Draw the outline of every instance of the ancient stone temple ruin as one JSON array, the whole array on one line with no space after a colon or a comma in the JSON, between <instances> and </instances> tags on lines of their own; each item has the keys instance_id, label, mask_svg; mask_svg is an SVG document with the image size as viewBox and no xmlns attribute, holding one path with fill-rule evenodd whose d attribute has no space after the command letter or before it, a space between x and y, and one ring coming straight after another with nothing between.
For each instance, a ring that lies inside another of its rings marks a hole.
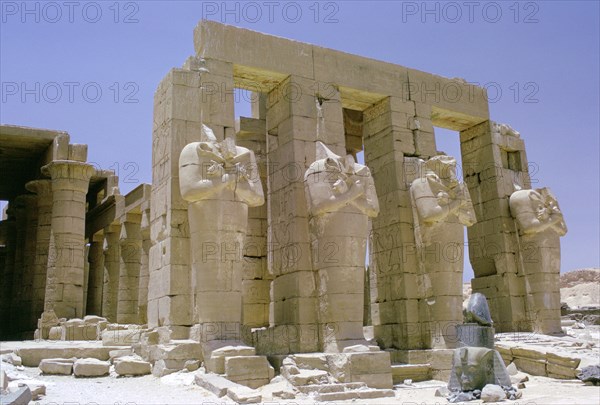
<instances>
[{"instance_id":1,"label":"ancient stone temple ruin","mask_svg":"<svg viewBox=\"0 0 600 405\"><path fill-rule=\"evenodd\" d=\"M363 383L375 389L392 388L392 364L431 363L433 376L449 376L453 349L458 346L457 325L462 324L463 246L474 270L473 290L486 296L496 331L560 332L559 272L560 268L560 238L567 230L556 199L548 188L532 189L524 141L512 127L491 121L485 90L460 79L450 79L400 66L204 20L194 30L195 54L165 76L154 95L152 182L121 196L115 174L86 163L86 145L71 144L67 133L10 126L0 127L0 199L9 201L0 224L1 318L5 338L43 338L102 339L107 345L118 344L106 331L135 330L134 351L153 364L157 375L186 367L190 361L203 361L207 370L253 388L267 383L275 371L302 385L318 382ZM436 148L434 126L459 131L463 168ZM234 118L235 88L252 91L252 117ZM364 333L363 326L372 326L372 336ZM357 163L358 153L364 152L364 163Z\"/></svg>"}]
</instances>

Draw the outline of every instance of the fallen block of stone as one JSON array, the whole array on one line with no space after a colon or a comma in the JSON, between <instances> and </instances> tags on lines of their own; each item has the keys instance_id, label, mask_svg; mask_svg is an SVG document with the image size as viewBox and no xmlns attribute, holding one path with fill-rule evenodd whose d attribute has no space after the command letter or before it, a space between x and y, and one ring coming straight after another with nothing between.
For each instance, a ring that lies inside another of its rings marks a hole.
<instances>
[{"instance_id":1,"label":"fallen block of stone","mask_svg":"<svg viewBox=\"0 0 600 405\"><path fill-rule=\"evenodd\" d=\"M15 366L21 366L22 364L22 360L16 353L12 352L10 353L4 354L1 356L1 360Z\"/></svg>"},{"instance_id":2,"label":"fallen block of stone","mask_svg":"<svg viewBox=\"0 0 600 405\"><path fill-rule=\"evenodd\" d=\"M174 373L183 369L185 364L185 360L166 360L162 359L154 362L152 369L152 373L155 377L159 378Z\"/></svg>"},{"instance_id":3,"label":"fallen block of stone","mask_svg":"<svg viewBox=\"0 0 600 405\"><path fill-rule=\"evenodd\" d=\"M329 371L329 365L327 359L327 355L323 353L303 353L290 356L290 357L294 362L297 367L301 369L307 369Z\"/></svg>"},{"instance_id":4,"label":"fallen block of stone","mask_svg":"<svg viewBox=\"0 0 600 405\"><path fill-rule=\"evenodd\" d=\"M115 359L114 365L116 373L121 376L137 376L146 375L151 373L152 367L150 363L145 361L138 357L132 356L126 356Z\"/></svg>"},{"instance_id":5,"label":"fallen block of stone","mask_svg":"<svg viewBox=\"0 0 600 405\"><path fill-rule=\"evenodd\" d=\"M41 360L39 364L39 368L43 374L60 375L72 375L73 365L77 358L49 358Z\"/></svg>"},{"instance_id":6,"label":"fallen block of stone","mask_svg":"<svg viewBox=\"0 0 600 405\"><path fill-rule=\"evenodd\" d=\"M593 384L594 385L600 385L600 365L594 365L583 368L577 376L577 378L584 382Z\"/></svg>"},{"instance_id":7,"label":"fallen block of stone","mask_svg":"<svg viewBox=\"0 0 600 405\"><path fill-rule=\"evenodd\" d=\"M133 350L130 348L123 348L125 349L121 349L111 350L109 353L109 359L113 364L116 359L121 357L130 356L134 354Z\"/></svg>"},{"instance_id":8,"label":"fallen block of stone","mask_svg":"<svg viewBox=\"0 0 600 405\"><path fill-rule=\"evenodd\" d=\"M171 360L183 360L184 362L188 360L202 360L202 347L200 343L189 340L181 340L179 341L173 341L168 344L162 344L152 345L148 347L148 358L152 361L164 359Z\"/></svg>"},{"instance_id":9,"label":"fallen block of stone","mask_svg":"<svg viewBox=\"0 0 600 405\"><path fill-rule=\"evenodd\" d=\"M186 362L185 360L184 367L185 369L191 372L198 370L201 364L201 361L199 360L187 360Z\"/></svg>"},{"instance_id":10,"label":"fallen block of stone","mask_svg":"<svg viewBox=\"0 0 600 405\"><path fill-rule=\"evenodd\" d=\"M365 383L359 382L354 383L343 383L321 384L299 386L295 388L299 391L305 395L337 392L342 392L350 390L357 390L362 389L364 390L368 388Z\"/></svg>"},{"instance_id":11,"label":"fallen block of stone","mask_svg":"<svg viewBox=\"0 0 600 405\"><path fill-rule=\"evenodd\" d=\"M85 347L59 346L55 343L50 346L21 348L16 352L21 357L23 365L27 367L38 367L42 359L69 358L95 358L101 360L108 360L110 351L119 347Z\"/></svg>"},{"instance_id":12,"label":"fallen block of stone","mask_svg":"<svg viewBox=\"0 0 600 405\"><path fill-rule=\"evenodd\" d=\"M227 389L227 396L237 403L240 404L261 403L262 399L261 394L253 389L249 388L245 386L235 386Z\"/></svg>"},{"instance_id":13,"label":"fallen block of stone","mask_svg":"<svg viewBox=\"0 0 600 405\"><path fill-rule=\"evenodd\" d=\"M16 391L5 394L0 394L0 403L3 405L27 405L32 400L32 396L31 392L27 386L25 386L17 389Z\"/></svg>"},{"instance_id":14,"label":"fallen block of stone","mask_svg":"<svg viewBox=\"0 0 600 405\"><path fill-rule=\"evenodd\" d=\"M543 359L533 360L535 359L515 357L514 362L519 370L532 375L543 376L547 376L546 365L546 361Z\"/></svg>"},{"instance_id":15,"label":"fallen block of stone","mask_svg":"<svg viewBox=\"0 0 600 405\"><path fill-rule=\"evenodd\" d=\"M110 368L110 363L107 361L102 361L97 359L91 358L87 358L85 359L79 359L74 362L73 367L73 372L76 377L96 377L105 376L109 374Z\"/></svg>"},{"instance_id":16,"label":"fallen block of stone","mask_svg":"<svg viewBox=\"0 0 600 405\"><path fill-rule=\"evenodd\" d=\"M4 369L0 370L0 386L2 390L6 390L8 386L9 382L8 377L5 371Z\"/></svg>"},{"instance_id":17,"label":"fallen block of stone","mask_svg":"<svg viewBox=\"0 0 600 405\"><path fill-rule=\"evenodd\" d=\"M30 390L32 396L32 400L38 400L42 396L46 394L46 386L44 382L37 380L18 380L10 382L8 389L12 392L17 390L23 386L27 386Z\"/></svg>"},{"instance_id":18,"label":"fallen block of stone","mask_svg":"<svg viewBox=\"0 0 600 405\"><path fill-rule=\"evenodd\" d=\"M390 389L393 387L391 363L389 352L381 351L377 352L351 353L332 354L328 356L328 361L331 373L339 382L364 382L371 388Z\"/></svg>"},{"instance_id":19,"label":"fallen block of stone","mask_svg":"<svg viewBox=\"0 0 600 405\"><path fill-rule=\"evenodd\" d=\"M248 356L253 356L257 353L254 348L245 345L240 342L232 341L213 341L202 344L202 353L205 365L207 371L219 374L225 374L225 357Z\"/></svg>"},{"instance_id":20,"label":"fallen block of stone","mask_svg":"<svg viewBox=\"0 0 600 405\"><path fill-rule=\"evenodd\" d=\"M78 322L74 324L71 320L61 326L61 336L60 340L67 341L93 341L98 340L98 335L97 326L94 324L84 324L84 320L78 320Z\"/></svg>"},{"instance_id":21,"label":"fallen block of stone","mask_svg":"<svg viewBox=\"0 0 600 405\"><path fill-rule=\"evenodd\" d=\"M239 387L240 385L233 382L219 375L211 373L206 373L208 374L198 372L195 376L195 383L199 386L207 390L217 396L222 397L226 395L229 388Z\"/></svg>"},{"instance_id":22,"label":"fallen block of stone","mask_svg":"<svg viewBox=\"0 0 600 405\"><path fill-rule=\"evenodd\" d=\"M225 357L225 374L227 379L236 383L255 389L261 386L268 384L270 380L274 377L274 370L267 360L266 356L237 356L233 357Z\"/></svg>"},{"instance_id":23,"label":"fallen block of stone","mask_svg":"<svg viewBox=\"0 0 600 405\"><path fill-rule=\"evenodd\" d=\"M327 372L322 370L308 370L300 369L297 374L286 373L285 376L282 369L282 375L293 385L297 387L307 385L325 384L329 383L329 377Z\"/></svg>"},{"instance_id":24,"label":"fallen block of stone","mask_svg":"<svg viewBox=\"0 0 600 405\"><path fill-rule=\"evenodd\" d=\"M392 365L392 378L394 384L398 384L402 383L405 379L410 379L415 382L431 380L431 368L429 364L400 364L398 365Z\"/></svg>"}]
</instances>

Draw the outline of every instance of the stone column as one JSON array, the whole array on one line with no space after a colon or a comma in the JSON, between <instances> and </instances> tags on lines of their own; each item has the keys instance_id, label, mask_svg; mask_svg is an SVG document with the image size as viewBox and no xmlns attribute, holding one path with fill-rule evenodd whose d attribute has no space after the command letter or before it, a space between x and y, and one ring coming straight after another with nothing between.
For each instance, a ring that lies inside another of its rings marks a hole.
<instances>
[{"instance_id":1,"label":"stone column","mask_svg":"<svg viewBox=\"0 0 600 405\"><path fill-rule=\"evenodd\" d=\"M149 208L142 211L141 236L142 234L142 246L140 262L141 264L140 268L139 283L138 307L139 321L142 324L147 324L148 320L147 314L148 306L148 296L149 274L149 254L152 243L150 237L150 219L149 221L150 212Z\"/></svg>"},{"instance_id":2,"label":"stone column","mask_svg":"<svg viewBox=\"0 0 600 405\"><path fill-rule=\"evenodd\" d=\"M372 243L370 273L372 320L376 340L381 348L420 349L429 347L429 336L423 326L425 317L420 312L420 301L424 294L420 288L413 225L413 216L409 188L406 180L405 155L427 158L435 154L435 143L433 139L433 127L429 124L431 133L415 127L414 122L416 116L429 116L426 107L398 97L389 97L363 111L363 132L366 164L372 172L380 206L380 213L372 222Z\"/></svg>"},{"instance_id":3,"label":"stone column","mask_svg":"<svg viewBox=\"0 0 600 405\"><path fill-rule=\"evenodd\" d=\"M20 197L25 205L26 212L25 227L26 240L24 245L23 274L21 281L21 288L22 292L21 297L21 314L23 325L22 331L29 331L33 332L36 328L38 316L32 311L33 293L33 285L35 266L38 220L38 210L37 197L34 195L24 195Z\"/></svg>"},{"instance_id":4,"label":"stone column","mask_svg":"<svg viewBox=\"0 0 600 405\"><path fill-rule=\"evenodd\" d=\"M36 237L36 247L34 257L34 266L32 286L32 300L31 304L32 312L32 316L36 319L40 318L44 308L48 259L49 244L51 232L52 216L52 181L45 179L31 181L25 185L28 190L37 194L38 214Z\"/></svg>"},{"instance_id":5,"label":"stone column","mask_svg":"<svg viewBox=\"0 0 600 405\"><path fill-rule=\"evenodd\" d=\"M24 196L19 196L14 199L14 209L16 233L14 260L14 268L12 282L12 287L10 293L11 298L10 313L10 323L12 332L21 332L24 324L23 313L24 306L22 301L23 295L23 281L25 254L25 243L27 239L26 214L26 208Z\"/></svg>"},{"instance_id":6,"label":"stone column","mask_svg":"<svg viewBox=\"0 0 600 405\"><path fill-rule=\"evenodd\" d=\"M49 174L52 179L53 208L52 213L52 231L50 243L46 289L45 310L54 310L58 317L74 318L83 316L84 302L83 286L84 282L84 240L86 208L86 196L91 176L95 173L93 166L82 162L66 160L59 160L50 163L42 168L43 172Z\"/></svg>"},{"instance_id":7,"label":"stone column","mask_svg":"<svg viewBox=\"0 0 600 405\"><path fill-rule=\"evenodd\" d=\"M0 280L1 292L0 301L0 319L3 325L7 325L7 327L2 329L2 336L6 337L10 335L12 331L10 319L11 309L11 292L13 288L13 282L16 241L16 223L13 211L10 202L6 211L8 218L2 222L5 229L5 258L2 276Z\"/></svg>"},{"instance_id":8,"label":"stone column","mask_svg":"<svg viewBox=\"0 0 600 405\"><path fill-rule=\"evenodd\" d=\"M142 237L140 228L141 216L140 214L127 213L121 224L121 229L119 242L120 246L120 266L118 286L117 317L117 323L139 323L138 310L138 298L139 278L141 262Z\"/></svg>"},{"instance_id":9,"label":"stone column","mask_svg":"<svg viewBox=\"0 0 600 405\"><path fill-rule=\"evenodd\" d=\"M119 242L120 232L120 225L113 224L104 229L104 241L103 245L104 257L104 268L102 298L102 316L107 318L111 322L117 322L117 311L119 278L120 256L120 246Z\"/></svg>"},{"instance_id":10,"label":"stone column","mask_svg":"<svg viewBox=\"0 0 600 405\"><path fill-rule=\"evenodd\" d=\"M98 232L91 237L88 257L89 263L88 293L87 296L87 314L94 315L100 315L102 312L102 295L103 287L104 265L104 259L103 244L104 238L102 232Z\"/></svg>"}]
</instances>

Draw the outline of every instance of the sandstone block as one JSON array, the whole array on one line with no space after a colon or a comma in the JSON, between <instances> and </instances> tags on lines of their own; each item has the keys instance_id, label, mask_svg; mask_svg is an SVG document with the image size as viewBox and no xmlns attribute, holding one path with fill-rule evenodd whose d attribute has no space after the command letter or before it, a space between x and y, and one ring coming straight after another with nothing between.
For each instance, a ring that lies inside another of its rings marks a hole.
<instances>
[{"instance_id":1,"label":"sandstone block","mask_svg":"<svg viewBox=\"0 0 600 405\"><path fill-rule=\"evenodd\" d=\"M79 359L74 362L73 367L73 372L76 377L95 377L104 376L109 374L110 367L110 363L107 361L102 361L97 359L91 358L87 358L85 359Z\"/></svg>"},{"instance_id":2,"label":"sandstone block","mask_svg":"<svg viewBox=\"0 0 600 405\"><path fill-rule=\"evenodd\" d=\"M237 356L233 357L225 357L225 374L228 379L242 385L252 388L257 388L268 383L274 374L274 370L267 360L266 356Z\"/></svg>"},{"instance_id":3,"label":"sandstone block","mask_svg":"<svg viewBox=\"0 0 600 405\"><path fill-rule=\"evenodd\" d=\"M256 353L254 348L241 344L241 342L223 341L212 341L204 344L202 348L205 365L207 371L219 374L225 374L225 357L246 356L254 356Z\"/></svg>"},{"instance_id":4,"label":"sandstone block","mask_svg":"<svg viewBox=\"0 0 600 405\"><path fill-rule=\"evenodd\" d=\"M11 381L8 387L8 391L17 391L20 387L24 386L28 387L31 393L32 400L38 400L42 396L46 394L46 385L43 381L33 380L19 380Z\"/></svg>"},{"instance_id":5,"label":"sandstone block","mask_svg":"<svg viewBox=\"0 0 600 405\"><path fill-rule=\"evenodd\" d=\"M152 368L150 363L145 361L140 358L133 356L124 356L119 358L115 360L115 372L120 375L137 376L145 375L150 374Z\"/></svg>"},{"instance_id":6,"label":"sandstone block","mask_svg":"<svg viewBox=\"0 0 600 405\"><path fill-rule=\"evenodd\" d=\"M546 367L546 362L543 360L535 360L523 358L515 357L514 362L519 370L532 375L543 376L547 376Z\"/></svg>"},{"instance_id":7,"label":"sandstone block","mask_svg":"<svg viewBox=\"0 0 600 405\"><path fill-rule=\"evenodd\" d=\"M262 399L261 393L247 387L237 387L231 387L227 389L227 396L237 403L239 404L260 403Z\"/></svg>"},{"instance_id":8,"label":"sandstone block","mask_svg":"<svg viewBox=\"0 0 600 405\"><path fill-rule=\"evenodd\" d=\"M222 397L226 395L229 388L239 387L239 385L219 375L210 373L207 374L198 372L195 376L195 383L199 386L209 391L219 397Z\"/></svg>"},{"instance_id":9,"label":"sandstone block","mask_svg":"<svg viewBox=\"0 0 600 405\"><path fill-rule=\"evenodd\" d=\"M42 360L39 364L40 371L44 374L49 374L68 375L72 374L73 366L75 359L46 359Z\"/></svg>"}]
</instances>

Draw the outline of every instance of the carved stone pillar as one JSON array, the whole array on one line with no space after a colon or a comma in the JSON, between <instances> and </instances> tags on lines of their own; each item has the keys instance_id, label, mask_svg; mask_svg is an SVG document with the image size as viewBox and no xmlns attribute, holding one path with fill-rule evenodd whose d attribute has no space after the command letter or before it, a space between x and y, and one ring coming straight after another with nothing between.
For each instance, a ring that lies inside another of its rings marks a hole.
<instances>
[{"instance_id":1,"label":"carved stone pillar","mask_svg":"<svg viewBox=\"0 0 600 405\"><path fill-rule=\"evenodd\" d=\"M141 262L142 237L140 228L141 214L136 214L128 213L122 222L119 242L120 244L120 264L118 288L117 315L117 323L139 323L138 310L138 298L139 278Z\"/></svg>"},{"instance_id":2,"label":"carved stone pillar","mask_svg":"<svg viewBox=\"0 0 600 405\"><path fill-rule=\"evenodd\" d=\"M10 202L6 211L8 218L2 222L5 229L5 258L2 276L0 280L1 291L0 302L0 319L3 325L8 325L2 331L2 336L9 336L11 332L10 323L10 312L13 284L13 279L16 242L16 223L13 211Z\"/></svg>"},{"instance_id":3,"label":"carved stone pillar","mask_svg":"<svg viewBox=\"0 0 600 405\"><path fill-rule=\"evenodd\" d=\"M102 312L102 295L103 287L104 265L103 240L104 240L102 232L98 232L91 237L88 257L89 263L88 294L87 292L87 313L93 315L100 315Z\"/></svg>"},{"instance_id":4,"label":"carved stone pillar","mask_svg":"<svg viewBox=\"0 0 600 405\"><path fill-rule=\"evenodd\" d=\"M142 210L142 220L141 224L142 246L140 262L141 264L140 268L139 283L138 307L139 321L142 325L148 322L147 312L148 306L149 270L149 255L152 244L150 237L150 209Z\"/></svg>"},{"instance_id":5,"label":"carved stone pillar","mask_svg":"<svg viewBox=\"0 0 600 405\"><path fill-rule=\"evenodd\" d=\"M103 245L104 257L104 269L102 297L102 316L107 318L111 322L117 322L117 316L118 291L119 279L120 255L120 246L119 242L120 230L120 225L113 224L105 228L104 233L104 241Z\"/></svg>"},{"instance_id":6,"label":"carved stone pillar","mask_svg":"<svg viewBox=\"0 0 600 405\"><path fill-rule=\"evenodd\" d=\"M48 269L46 286L45 311L53 309L58 317L74 318L83 316L84 302L83 286L84 282L84 240L86 208L86 196L91 176L95 173L93 166L82 162L66 160L59 160L50 163L42 168L43 172L50 175L52 179L53 206L52 211L52 229L48 261Z\"/></svg>"},{"instance_id":7,"label":"carved stone pillar","mask_svg":"<svg viewBox=\"0 0 600 405\"><path fill-rule=\"evenodd\" d=\"M26 228L26 208L24 196L19 196L14 199L14 209L16 232L14 262L14 268L12 282L12 288L10 292L11 299L10 312L10 323L12 332L18 332L22 331L23 323L22 313L23 309L23 302L22 304L23 292L22 283L24 270L25 248L25 243L27 239Z\"/></svg>"},{"instance_id":8,"label":"carved stone pillar","mask_svg":"<svg viewBox=\"0 0 600 405\"><path fill-rule=\"evenodd\" d=\"M37 196L33 195L24 195L19 197L22 201L25 207L25 237L22 275L20 289L21 287L21 315L22 331L34 331L37 324L37 315L32 311L33 291L33 283L35 268L35 264L38 221L38 211Z\"/></svg>"},{"instance_id":9,"label":"carved stone pillar","mask_svg":"<svg viewBox=\"0 0 600 405\"><path fill-rule=\"evenodd\" d=\"M52 181L45 179L31 181L25 185L28 190L37 194L38 214L36 237L36 247L34 257L34 265L32 287L32 299L31 304L32 316L38 319L41 315L44 309L45 293L49 244L51 232L52 216Z\"/></svg>"}]
</instances>

